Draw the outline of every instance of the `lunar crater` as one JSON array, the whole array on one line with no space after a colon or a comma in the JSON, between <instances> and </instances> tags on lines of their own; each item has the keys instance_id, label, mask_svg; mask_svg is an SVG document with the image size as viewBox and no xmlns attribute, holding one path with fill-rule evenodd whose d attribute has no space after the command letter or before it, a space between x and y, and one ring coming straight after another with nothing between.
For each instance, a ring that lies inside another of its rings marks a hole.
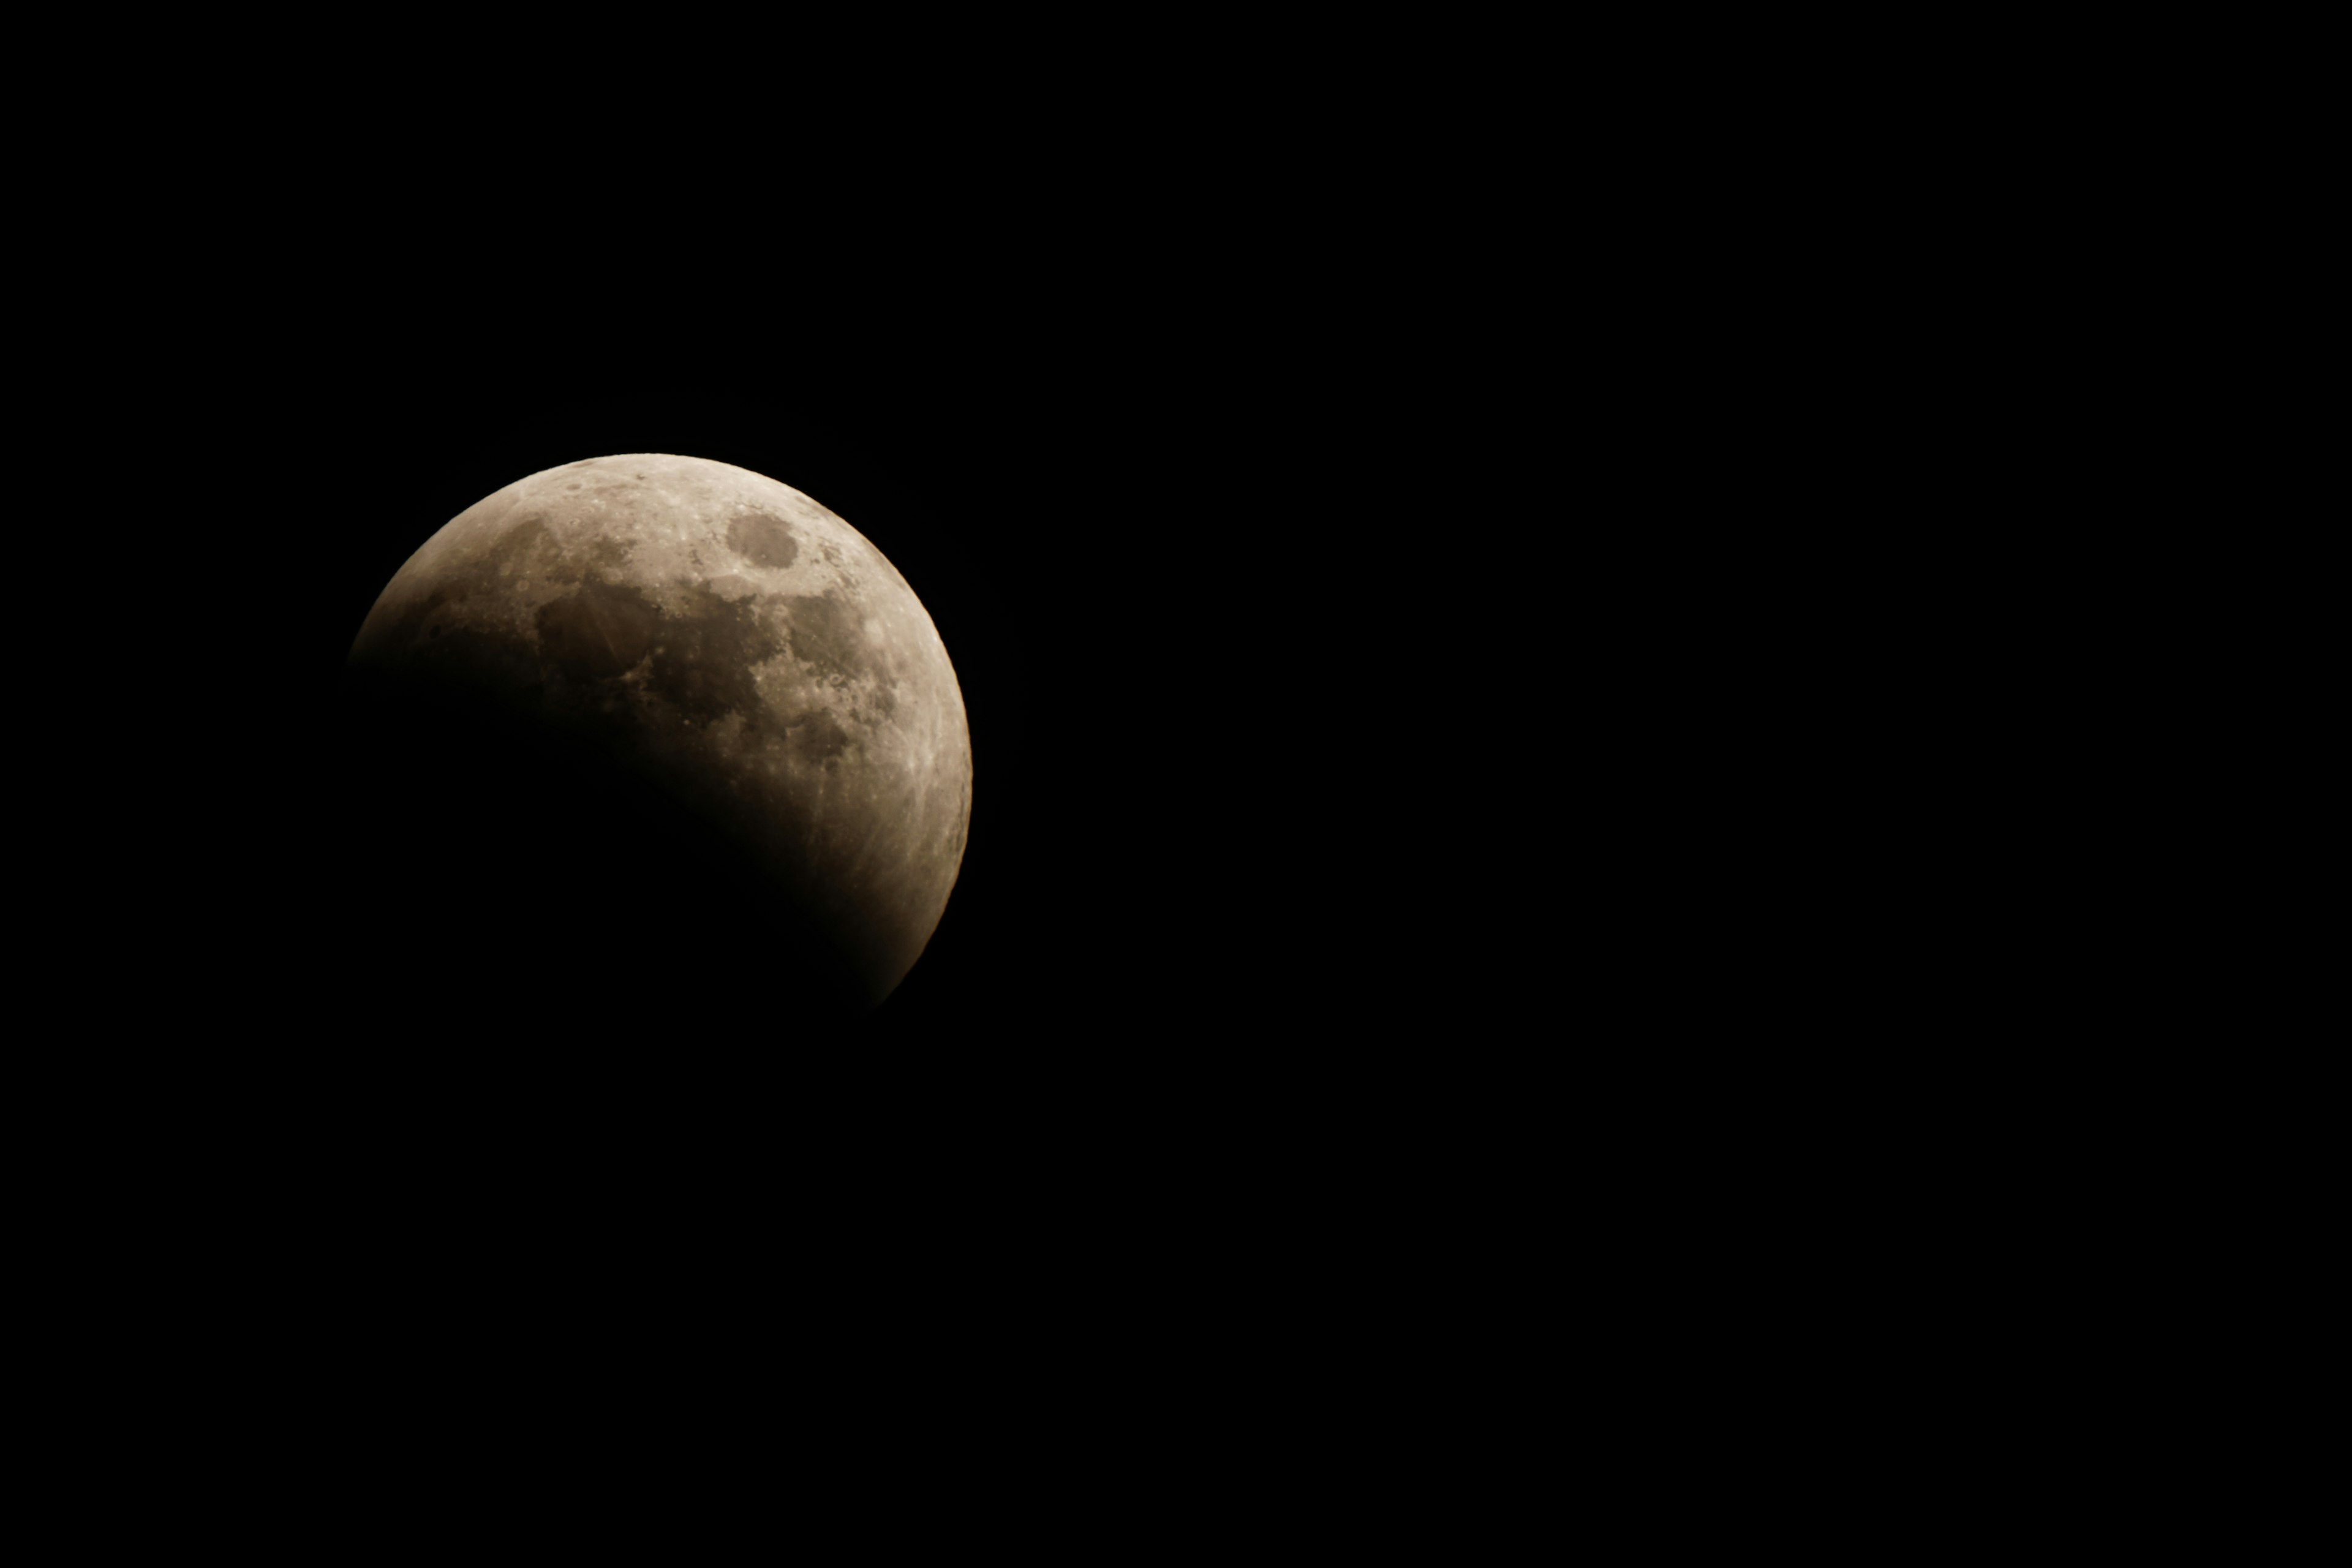
<instances>
[{"instance_id":1,"label":"lunar crater","mask_svg":"<svg viewBox=\"0 0 2352 1568\"><path fill-rule=\"evenodd\" d=\"M756 566L780 571L792 566L799 552L799 542L796 533L785 520L770 512L757 511L738 515L729 524L726 537L729 547Z\"/></svg>"}]
</instances>

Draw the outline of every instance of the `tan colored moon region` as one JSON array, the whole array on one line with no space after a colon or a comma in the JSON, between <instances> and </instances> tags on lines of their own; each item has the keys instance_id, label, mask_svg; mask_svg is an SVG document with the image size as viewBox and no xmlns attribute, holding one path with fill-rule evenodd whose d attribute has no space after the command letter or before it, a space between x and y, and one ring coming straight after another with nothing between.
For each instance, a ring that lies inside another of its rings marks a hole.
<instances>
[{"instance_id":1,"label":"tan colored moon region","mask_svg":"<svg viewBox=\"0 0 2352 1568\"><path fill-rule=\"evenodd\" d=\"M960 868L971 812L971 763L964 705L945 647L914 591L872 543L815 500L772 479L714 460L652 454L594 458L530 476L485 498L440 529L395 574L369 614L350 655L357 671L494 698L506 721L582 733L708 824L807 929L823 931L856 993L869 1005L887 995L919 958L940 918Z\"/></svg>"}]
</instances>

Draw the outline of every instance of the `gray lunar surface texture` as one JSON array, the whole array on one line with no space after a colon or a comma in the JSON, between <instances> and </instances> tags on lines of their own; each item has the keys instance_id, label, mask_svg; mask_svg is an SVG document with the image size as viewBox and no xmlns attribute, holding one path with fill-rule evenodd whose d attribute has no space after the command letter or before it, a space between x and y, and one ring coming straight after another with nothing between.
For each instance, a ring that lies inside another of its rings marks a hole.
<instances>
[{"instance_id":1,"label":"gray lunar surface texture","mask_svg":"<svg viewBox=\"0 0 2352 1568\"><path fill-rule=\"evenodd\" d=\"M558 725L588 736L700 820L711 823L807 927L825 931L867 1006L888 995L920 955L940 918L961 867L971 805L971 758L963 699L945 647L916 593L868 540L817 502L772 478L717 461L668 454L596 457L526 477L476 503L436 532L394 575L369 613L350 654L353 667L492 695L517 723Z\"/></svg>"}]
</instances>

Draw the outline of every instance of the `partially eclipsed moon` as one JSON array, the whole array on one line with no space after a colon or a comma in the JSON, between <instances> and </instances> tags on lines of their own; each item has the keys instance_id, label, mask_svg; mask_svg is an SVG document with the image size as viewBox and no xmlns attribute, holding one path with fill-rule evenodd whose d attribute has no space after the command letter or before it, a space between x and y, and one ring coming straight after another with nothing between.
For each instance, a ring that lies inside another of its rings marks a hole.
<instances>
[{"instance_id":1,"label":"partially eclipsed moon","mask_svg":"<svg viewBox=\"0 0 2352 1568\"><path fill-rule=\"evenodd\" d=\"M970 816L971 762L963 701L944 646L911 587L864 536L807 496L764 476L712 460L654 454L595 458L532 475L479 501L436 531L386 585L359 632L350 659L371 678L492 698L507 723L548 726L583 736L718 832L803 931L821 931L852 990L870 1004L888 994L917 960L939 921L960 868Z\"/></svg>"}]
</instances>

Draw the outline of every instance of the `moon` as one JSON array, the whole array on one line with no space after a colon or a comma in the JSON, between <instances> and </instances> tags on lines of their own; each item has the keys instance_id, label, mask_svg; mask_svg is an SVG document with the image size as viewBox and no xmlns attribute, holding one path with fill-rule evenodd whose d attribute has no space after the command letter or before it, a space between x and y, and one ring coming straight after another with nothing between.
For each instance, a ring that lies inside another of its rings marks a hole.
<instances>
[{"instance_id":1,"label":"moon","mask_svg":"<svg viewBox=\"0 0 2352 1568\"><path fill-rule=\"evenodd\" d=\"M661 453L591 458L523 478L475 503L436 532L383 588L349 652L349 677L368 689L462 704L502 731L559 738L580 766L549 774L533 789L563 792L593 772L618 778L721 858L772 920L779 957L797 973L820 973L861 1008L879 1005L916 963L940 920L961 865L971 814L972 764L964 700L946 648L914 590L873 544L819 502L775 479L724 462ZM654 910L631 918L677 921L681 911ZM528 817L529 801L499 805Z\"/></svg>"}]
</instances>

